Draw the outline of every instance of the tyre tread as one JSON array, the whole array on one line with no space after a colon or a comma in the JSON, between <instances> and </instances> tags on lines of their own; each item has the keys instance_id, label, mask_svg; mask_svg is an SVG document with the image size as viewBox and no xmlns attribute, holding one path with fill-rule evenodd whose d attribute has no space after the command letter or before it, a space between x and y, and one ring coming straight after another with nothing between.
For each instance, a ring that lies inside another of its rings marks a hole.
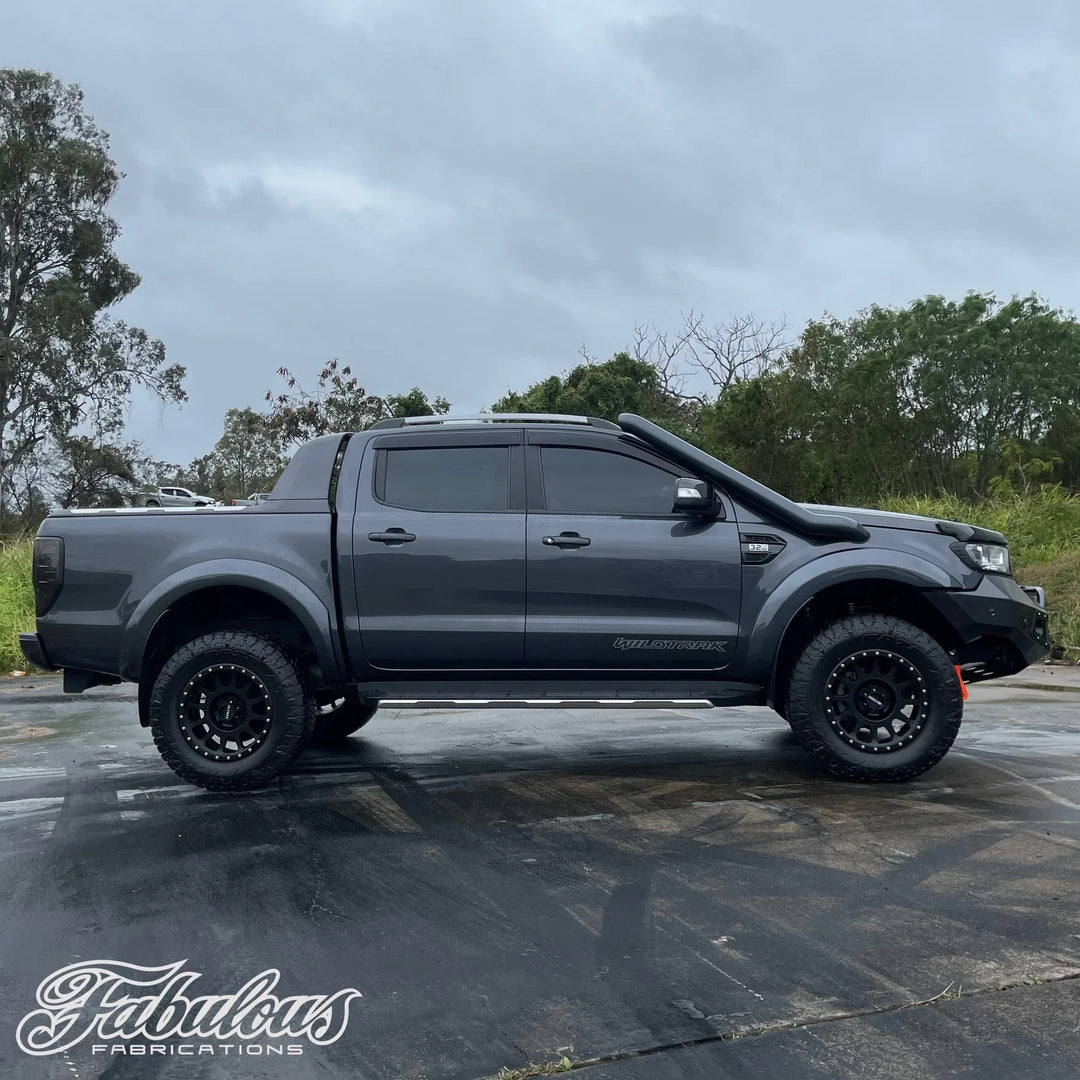
<instances>
[{"instance_id":1,"label":"tyre tread","mask_svg":"<svg viewBox=\"0 0 1080 1080\"><path fill-rule=\"evenodd\" d=\"M881 614L848 616L824 626L811 640L797 660L792 670L787 700L786 719L805 750L832 775L841 779L860 782L903 782L917 777L938 763L950 749L960 729L963 710L963 702L959 684L948 654L930 635L904 620ZM898 766L886 766L887 755L875 760L881 764L859 764L842 757L829 745L828 732L808 700L808 693L819 670L831 650L844 643L859 638L875 638L875 643L866 647L888 649L899 652L905 647L919 649L933 662L919 668L930 684L938 707L944 710L937 738L925 747L917 758Z\"/></svg>"},{"instance_id":2,"label":"tyre tread","mask_svg":"<svg viewBox=\"0 0 1080 1080\"><path fill-rule=\"evenodd\" d=\"M213 791L238 791L265 785L287 768L309 740L314 729L316 710L314 698L306 686L295 661L278 643L265 636L246 631L227 630L205 634L183 645L165 661L156 676L149 704L150 730L159 753L173 771L189 782ZM282 716L274 716L273 722L282 726L284 732L270 756L253 768L222 773L199 768L180 754L166 726L166 710L171 681L182 667L203 654L220 651L233 651L261 663L273 671L289 703Z\"/></svg>"}]
</instances>

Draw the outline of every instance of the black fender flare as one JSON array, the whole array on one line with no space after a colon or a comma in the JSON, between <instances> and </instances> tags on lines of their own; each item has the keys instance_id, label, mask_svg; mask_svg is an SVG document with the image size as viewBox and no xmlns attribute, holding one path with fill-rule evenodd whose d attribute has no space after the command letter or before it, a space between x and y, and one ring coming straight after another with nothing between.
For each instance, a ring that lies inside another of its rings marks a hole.
<instances>
[{"instance_id":1,"label":"black fender flare","mask_svg":"<svg viewBox=\"0 0 1080 1080\"><path fill-rule=\"evenodd\" d=\"M279 601L296 617L313 643L319 665L325 679L331 683L346 681L345 665L340 650L334 619L330 610L308 586L289 573L273 565L238 559L220 559L189 565L164 579L140 601L127 621L120 660L120 673L126 680L139 681L145 651L154 628L171 607L184 597L207 588L231 586L245 587Z\"/></svg>"},{"instance_id":2,"label":"black fender flare","mask_svg":"<svg viewBox=\"0 0 1080 1080\"><path fill-rule=\"evenodd\" d=\"M946 569L914 554L893 550L886 553L878 549L849 549L824 555L799 567L768 595L748 636L743 666L747 679L766 685L771 701L780 647L797 614L816 596L833 586L866 580L887 581L924 590L964 589L965 582L959 577L951 575ZM886 564L881 561L883 555L889 560Z\"/></svg>"}]
</instances>

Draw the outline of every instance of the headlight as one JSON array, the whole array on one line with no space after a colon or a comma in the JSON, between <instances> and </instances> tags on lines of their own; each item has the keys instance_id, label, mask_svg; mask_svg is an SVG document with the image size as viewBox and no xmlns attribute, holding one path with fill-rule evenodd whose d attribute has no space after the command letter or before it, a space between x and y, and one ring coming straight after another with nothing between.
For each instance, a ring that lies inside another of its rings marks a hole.
<instances>
[{"instance_id":1,"label":"headlight","mask_svg":"<svg viewBox=\"0 0 1080 1080\"><path fill-rule=\"evenodd\" d=\"M951 544L954 551L968 565L983 572L1007 574L1011 573L1009 551L1006 545L976 542Z\"/></svg>"}]
</instances>

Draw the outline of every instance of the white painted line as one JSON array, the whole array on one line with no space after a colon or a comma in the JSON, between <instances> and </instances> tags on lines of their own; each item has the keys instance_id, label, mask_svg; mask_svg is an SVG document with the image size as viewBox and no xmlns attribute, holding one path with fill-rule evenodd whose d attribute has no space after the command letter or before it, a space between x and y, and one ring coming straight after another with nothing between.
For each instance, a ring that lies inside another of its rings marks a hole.
<instances>
[{"instance_id":1,"label":"white painted line","mask_svg":"<svg viewBox=\"0 0 1080 1080\"><path fill-rule=\"evenodd\" d=\"M12 766L0 768L0 782L33 779L43 779L66 778L66 772L65 768L49 767L18 767Z\"/></svg>"},{"instance_id":2,"label":"white painted line","mask_svg":"<svg viewBox=\"0 0 1080 1080\"><path fill-rule=\"evenodd\" d=\"M31 798L5 801L0 803L0 820L14 819L49 811L58 811L64 800L64 797L47 797L43 798Z\"/></svg>"},{"instance_id":3,"label":"white painted line","mask_svg":"<svg viewBox=\"0 0 1080 1080\"><path fill-rule=\"evenodd\" d=\"M134 802L136 799L152 801L196 795L203 793L202 789L192 786L172 785L145 789L118 789L116 794L119 802L124 803Z\"/></svg>"}]
</instances>

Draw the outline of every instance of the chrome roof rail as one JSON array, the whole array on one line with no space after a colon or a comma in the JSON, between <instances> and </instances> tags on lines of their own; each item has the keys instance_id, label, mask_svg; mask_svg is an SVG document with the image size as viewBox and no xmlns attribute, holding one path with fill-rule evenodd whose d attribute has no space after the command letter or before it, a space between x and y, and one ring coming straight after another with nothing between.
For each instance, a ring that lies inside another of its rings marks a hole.
<instances>
[{"instance_id":1,"label":"chrome roof rail","mask_svg":"<svg viewBox=\"0 0 1080 1080\"><path fill-rule=\"evenodd\" d=\"M598 418L564 414L532 413L494 413L470 415L436 415L386 419L373 424L368 430L378 430L407 427L457 423L488 423L503 422L526 423L554 423L583 425L612 430L620 431L619 426L613 422Z\"/></svg>"}]
</instances>

